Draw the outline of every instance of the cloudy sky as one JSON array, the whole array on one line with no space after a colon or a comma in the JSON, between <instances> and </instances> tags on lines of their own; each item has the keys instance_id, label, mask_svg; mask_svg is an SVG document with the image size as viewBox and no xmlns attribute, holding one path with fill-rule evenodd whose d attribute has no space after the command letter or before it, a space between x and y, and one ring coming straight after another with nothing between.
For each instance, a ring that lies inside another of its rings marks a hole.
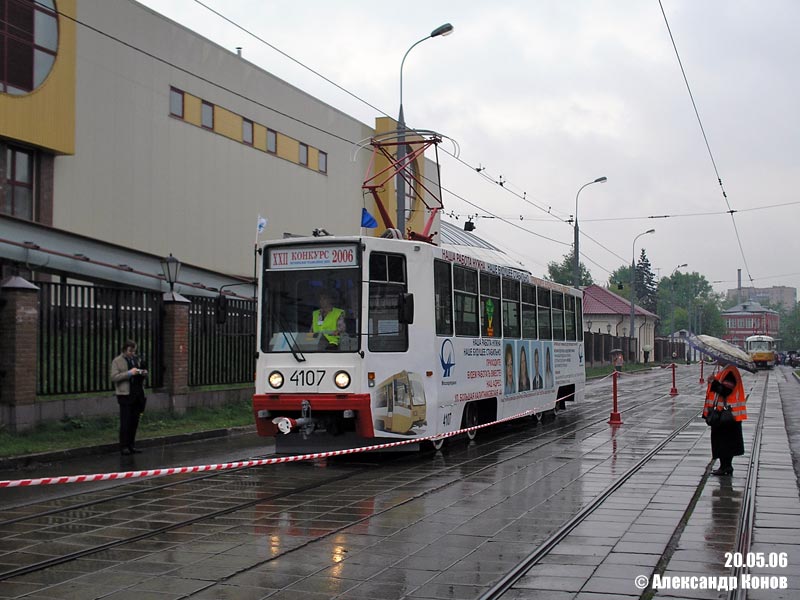
<instances>
[{"instance_id":1,"label":"cloudy sky","mask_svg":"<svg viewBox=\"0 0 800 600\"><path fill-rule=\"evenodd\" d=\"M544 275L548 261L561 261L572 244L576 193L583 184L605 175L609 182L589 186L580 193L578 210L582 258L597 283L605 283L611 271L631 261L634 237L653 227L657 232L638 238L634 253L644 247L657 275L668 277L679 263L705 276L718 291L736 287L737 269L742 269L743 285L800 287L800 83L795 62L800 54L800 3L795 0L660 0L629 0L409 1L398 3L353 0L289 2L281 0L147 0L143 3L228 48L242 47L244 58L367 124L373 125L377 111L208 11L207 5L387 114L395 116L399 105L399 68L405 50L445 21L455 26L453 35L428 40L411 51L404 66L404 112L409 126L437 131L459 143L460 160L441 155L445 211L460 223L475 214L476 232L527 265L535 275ZM669 35L668 20L708 142L704 138Z\"/></svg>"}]
</instances>

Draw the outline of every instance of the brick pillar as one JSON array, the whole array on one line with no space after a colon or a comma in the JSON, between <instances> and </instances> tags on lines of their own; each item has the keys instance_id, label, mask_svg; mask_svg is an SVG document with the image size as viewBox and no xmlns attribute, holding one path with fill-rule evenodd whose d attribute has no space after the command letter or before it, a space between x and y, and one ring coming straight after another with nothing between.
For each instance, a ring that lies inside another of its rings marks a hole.
<instances>
[{"instance_id":1,"label":"brick pillar","mask_svg":"<svg viewBox=\"0 0 800 600\"><path fill-rule=\"evenodd\" d=\"M170 397L171 408L178 412L182 412L186 409L188 387L189 353L189 309L190 301L176 293L165 293L164 299L163 344L164 366L164 385Z\"/></svg>"},{"instance_id":2,"label":"brick pillar","mask_svg":"<svg viewBox=\"0 0 800 600\"><path fill-rule=\"evenodd\" d=\"M35 413L38 333L39 327L39 288L19 276L11 276L0 282L0 424L7 426L13 431L19 431L31 428L35 423Z\"/></svg>"}]
</instances>

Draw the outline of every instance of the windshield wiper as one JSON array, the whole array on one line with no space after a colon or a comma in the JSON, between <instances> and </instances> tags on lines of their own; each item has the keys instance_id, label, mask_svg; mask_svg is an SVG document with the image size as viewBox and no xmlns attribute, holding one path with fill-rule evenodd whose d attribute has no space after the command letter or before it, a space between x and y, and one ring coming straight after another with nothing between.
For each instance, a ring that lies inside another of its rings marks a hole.
<instances>
[{"instance_id":1,"label":"windshield wiper","mask_svg":"<svg viewBox=\"0 0 800 600\"><path fill-rule=\"evenodd\" d=\"M289 346L292 353L297 362L305 362L306 358L297 345L296 338L293 336L289 336L286 331L286 325L280 314L276 312L276 319L281 330L281 333Z\"/></svg>"}]
</instances>

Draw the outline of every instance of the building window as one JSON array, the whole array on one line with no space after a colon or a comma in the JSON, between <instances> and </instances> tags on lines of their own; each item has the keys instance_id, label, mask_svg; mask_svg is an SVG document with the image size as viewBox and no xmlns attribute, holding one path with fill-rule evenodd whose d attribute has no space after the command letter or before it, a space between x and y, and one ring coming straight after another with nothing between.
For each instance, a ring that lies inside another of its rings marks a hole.
<instances>
[{"instance_id":1,"label":"building window","mask_svg":"<svg viewBox=\"0 0 800 600\"><path fill-rule=\"evenodd\" d=\"M267 129L267 151L271 153L277 153L277 133L271 129Z\"/></svg>"},{"instance_id":2,"label":"building window","mask_svg":"<svg viewBox=\"0 0 800 600\"><path fill-rule=\"evenodd\" d=\"M247 119L243 119L242 124L242 140L244 144L253 145L253 122Z\"/></svg>"},{"instance_id":3,"label":"building window","mask_svg":"<svg viewBox=\"0 0 800 600\"><path fill-rule=\"evenodd\" d=\"M299 162L301 165L308 166L308 146L303 143L299 143Z\"/></svg>"},{"instance_id":4,"label":"building window","mask_svg":"<svg viewBox=\"0 0 800 600\"><path fill-rule=\"evenodd\" d=\"M170 88L170 115L183 119L184 115L184 92L174 88Z\"/></svg>"},{"instance_id":5,"label":"building window","mask_svg":"<svg viewBox=\"0 0 800 600\"><path fill-rule=\"evenodd\" d=\"M327 153L320 151L318 154L318 170L323 173L327 173Z\"/></svg>"},{"instance_id":6,"label":"building window","mask_svg":"<svg viewBox=\"0 0 800 600\"><path fill-rule=\"evenodd\" d=\"M15 95L23 95L39 87L49 74L54 64L58 45L58 24L53 0L46 1L36 0L15 0L0 2L0 91Z\"/></svg>"},{"instance_id":7,"label":"building window","mask_svg":"<svg viewBox=\"0 0 800 600\"><path fill-rule=\"evenodd\" d=\"M34 184L35 154L31 151L7 145L5 160L7 174L0 209L1 213L28 220L34 220Z\"/></svg>"},{"instance_id":8,"label":"building window","mask_svg":"<svg viewBox=\"0 0 800 600\"><path fill-rule=\"evenodd\" d=\"M206 101L203 101L201 111L201 124L203 128L209 129L213 130L214 126L214 105Z\"/></svg>"}]
</instances>

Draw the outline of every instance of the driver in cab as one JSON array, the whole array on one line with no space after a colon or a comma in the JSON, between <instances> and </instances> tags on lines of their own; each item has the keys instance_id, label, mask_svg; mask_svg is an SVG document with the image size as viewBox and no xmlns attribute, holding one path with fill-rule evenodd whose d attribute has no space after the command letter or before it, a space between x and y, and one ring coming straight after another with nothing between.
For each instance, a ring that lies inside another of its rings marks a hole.
<instances>
[{"instance_id":1,"label":"driver in cab","mask_svg":"<svg viewBox=\"0 0 800 600\"><path fill-rule=\"evenodd\" d=\"M320 308L312 312L312 323L311 330L315 337L320 336L320 342L328 350L334 350L338 349L340 337L345 331L344 309L334 307L331 293L324 290L320 292L318 299ZM327 344L321 341L324 339Z\"/></svg>"}]
</instances>

